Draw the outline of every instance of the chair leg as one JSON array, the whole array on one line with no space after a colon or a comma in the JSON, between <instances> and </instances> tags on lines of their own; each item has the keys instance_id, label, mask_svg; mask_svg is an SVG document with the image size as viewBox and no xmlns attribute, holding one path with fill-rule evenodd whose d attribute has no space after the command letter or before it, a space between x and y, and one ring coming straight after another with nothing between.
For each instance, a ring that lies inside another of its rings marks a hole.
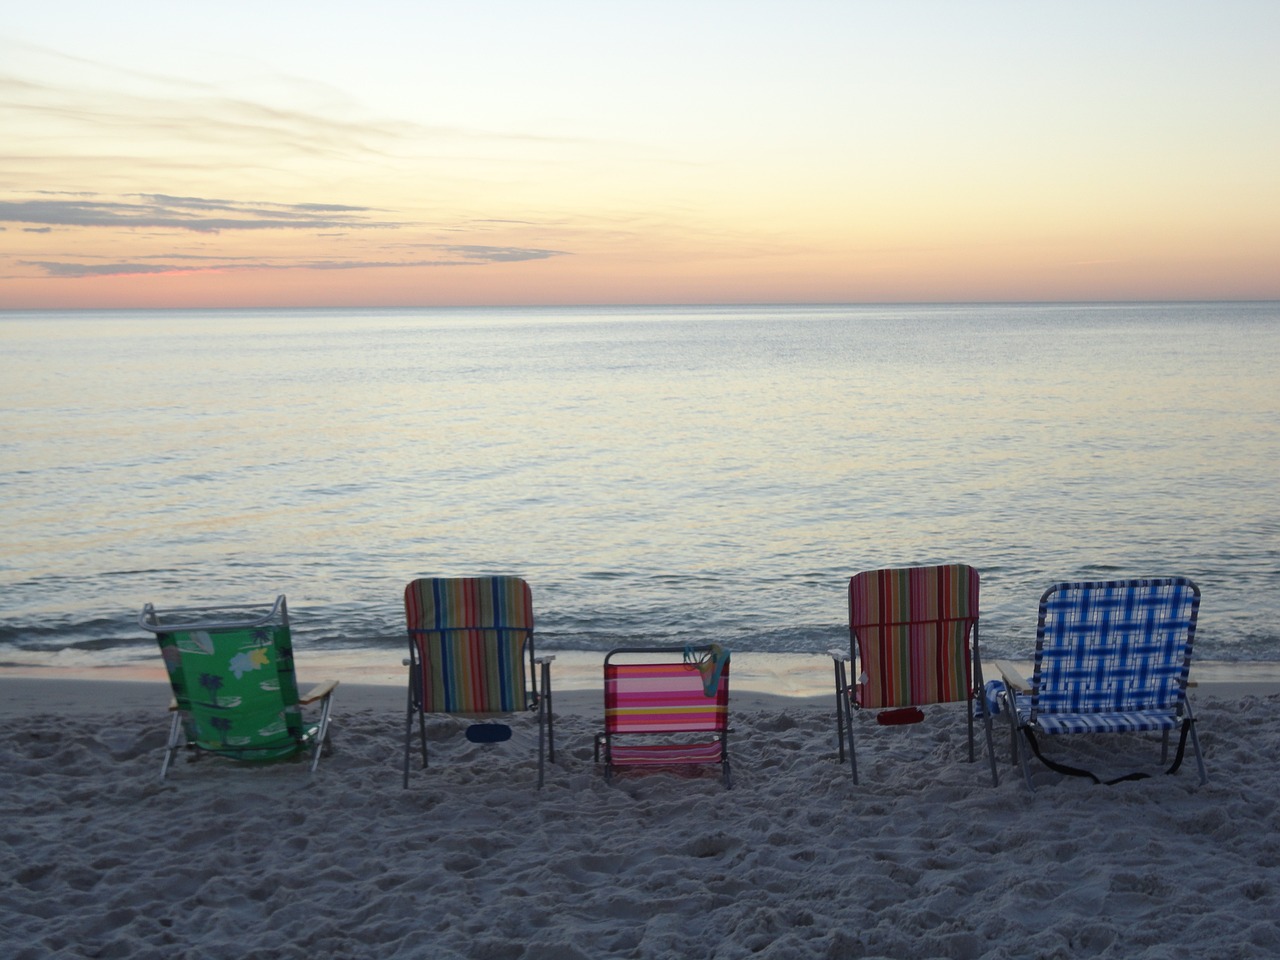
<instances>
[{"instance_id":1,"label":"chair leg","mask_svg":"<svg viewBox=\"0 0 1280 960\"><path fill-rule=\"evenodd\" d=\"M1203 756L1198 738L1197 725L1189 702L1184 702L1184 709L1187 717L1190 721L1190 738L1195 755L1200 776L1200 785L1208 784L1208 778Z\"/></svg>"},{"instance_id":2,"label":"chair leg","mask_svg":"<svg viewBox=\"0 0 1280 960\"><path fill-rule=\"evenodd\" d=\"M853 712L851 704L846 703L844 707L845 723L846 734L848 741L848 746L849 758L853 783L858 784L858 775L856 761L856 752L853 737Z\"/></svg>"},{"instance_id":3,"label":"chair leg","mask_svg":"<svg viewBox=\"0 0 1280 960\"><path fill-rule=\"evenodd\" d=\"M1010 760L1012 766L1018 764L1019 757L1017 709L1015 697L1010 693L1005 699L1005 708L1009 719L1010 733Z\"/></svg>"},{"instance_id":4,"label":"chair leg","mask_svg":"<svg viewBox=\"0 0 1280 960\"><path fill-rule=\"evenodd\" d=\"M1195 723L1193 721L1190 731L1190 737L1195 755L1200 776L1200 785L1204 785L1208 783L1208 778L1203 756L1199 742Z\"/></svg>"},{"instance_id":5,"label":"chair leg","mask_svg":"<svg viewBox=\"0 0 1280 960\"><path fill-rule=\"evenodd\" d=\"M1034 793L1035 789L1031 774L1029 758L1031 751L1028 744L1023 742L1018 749L1018 757L1027 787ZM1019 728L1019 738L1021 741L1021 728Z\"/></svg>"},{"instance_id":6,"label":"chair leg","mask_svg":"<svg viewBox=\"0 0 1280 960\"><path fill-rule=\"evenodd\" d=\"M550 662L543 662L542 667L542 685L547 709L548 755L549 762L555 763L554 721L550 666Z\"/></svg>"},{"instance_id":7,"label":"chair leg","mask_svg":"<svg viewBox=\"0 0 1280 960\"><path fill-rule=\"evenodd\" d=\"M543 787L545 774L545 764L547 732L546 726L548 713L546 697L548 693L544 688L543 695L538 702L538 778L537 785L539 790Z\"/></svg>"},{"instance_id":8,"label":"chair leg","mask_svg":"<svg viewBox=\"0 0 1280 960\"><path fill-rule=\"evenodd\" d=\"M411 691L407 700L404 753L403 762L403 787L408 788L411 746L415 708ZM420 742L424 768L427 768L427 752L425 726L425 718L421 710L418 711Z\"/></svg>"},{"instance_id":9,"label":"chair leg","mask_svg":"<svg viewBox=\"0 0 1280 960\"><path fill-rule=\"evenodd\" d=\"M406 717L405 738L403 756L403 787L408 788L409 770L409 759L411 743L410 743L412 731L412 705L411 702L406 712Z\"/></svg>"},{"instance_id":10,"label":"chair leg","mask_svg":"<svg viewBox=\"0 0 1280 960\"><path fill-rule=\"evenodd\" d=\"M843 662L833 657L835 680L838 742L839 748L838 752L839 762L844 763L845 757L844 693L846 688L846 682L843 669Z\"/></svg>"},{"instance_id":11,"label":"chair leg","mask_svg":"<svg viewBox=\"0 0 1280 960\"><path fill-rule=\"evenodd\" d=\"M317 768L323 750L329 741L332 692L324 697L321 703L321 715L315 738L315 743L313 747L313 754L309 772L313 775Z\"/></svg>"},{"instance_id":12,"label":"chair leg","mask_svg":"<svg viewBox=\"0 0 1280 960\"><path fill-rule=\"evenodd\" d=\"M968 703L969 708L967 712L967 725L969 756L969 762L972 763L976 761L975 744L975 734L973 712L974 703L972 700ZM985 703L983 707L985 713Z\"/></svg>"},{"instance_id":13,"label":"chair leg","mask_svg":"<svg viewBox=\"0 0 1280 960\"><path fill-rule=\"evenodd\" d=\"M854 784L859 783L856 764L856 754L853 740L852 709L848 679L844 666L844 661L833 657L836 689L837 728L840 747L839 758L842 763L845 757L845 744L847 739L849 761Z\"/></svg>"},{"instance_id":14,"label":"chair leg","mask_svg":"<svg viewBox=\"0 0 1280 960\"><path fill-rule=\"evenodd\" d=\"M855 749L852 740L849 745L851 772L854 785L859 784L856 762ZM851 728L852 724L850 719L849 727ZM853 734L850 729L850 736Z\"/></svg>"},{"instance_id":15,"label":"chair leg","mask_svg":"<svg viewBox=\"0 0 1280 960\"><path fill-rule=\"evenodd\" d=\"M425 770L428 766L428 753L426 729L425 718L425 712L420 709L418 712L418 717L419 735L423 767Z\"/></svg>"},{"instance_id":16,"label":"chair leg","mask_svg":"<svg viewBox=\"0 0 1280 960\"><path fill-rule=\"evenodd\" d=\"M982 703L987 750L994 787L999 785L997 766L994 750L993 721L984 696Z\"/></svg>"},{"instance_id":17,"label":"chair leg","mask_svg":"<svg viewBox=\"0 0 1280 960\"><path fill-rule=\"evenodd\" d=\"M166 746L160 774L161 780L166 779L168 769L178 749L181 731L181 718L179 713L175 710L172 717L168 739Z\"/></svg>"}]
</instances>

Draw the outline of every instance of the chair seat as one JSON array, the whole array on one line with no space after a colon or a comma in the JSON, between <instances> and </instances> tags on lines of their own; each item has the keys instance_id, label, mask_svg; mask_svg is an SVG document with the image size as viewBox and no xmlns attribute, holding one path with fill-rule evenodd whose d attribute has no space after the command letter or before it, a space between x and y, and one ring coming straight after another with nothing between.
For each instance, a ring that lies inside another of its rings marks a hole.
<instances>
[{"instance_id":1,"label":"chair seat","mask_svg":"<svg viewBox=\"0 0 1280 960\"><path fill-rule=\"evenodd\" d=\"M705 743L689 744L665 744L619 745L615 742L610 749L611 762L615 765L663 765L720 763L723 749L721 741L717 740Z\"/></svg>"},{"instance_id":2,"label":"chair seat","mask_svg":"<svg viewBox=\"0 0 1280 960\"><path fill-rule=\"evenodd\" d=\"M1151 710L1120 712L1105 712L1082 714L1038 714L1032 724L1029 710L1018 709L1019 719L1044 735L1099 733L1132 732L1176 729L1181 723L1181 719L1174 710Z\"/></svg>"}]
</instances>

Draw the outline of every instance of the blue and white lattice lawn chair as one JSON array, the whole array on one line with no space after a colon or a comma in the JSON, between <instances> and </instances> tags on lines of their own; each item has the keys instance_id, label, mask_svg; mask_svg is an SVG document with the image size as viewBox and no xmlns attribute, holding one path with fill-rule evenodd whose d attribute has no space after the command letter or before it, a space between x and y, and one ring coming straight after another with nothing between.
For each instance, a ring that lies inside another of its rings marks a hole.
<instances>
[{"instance_id":1,"label":"blue and white lattice lawn chair","mask_svg":"<svg viewBox=\"0 0 1280 960\"><path fill-rule=\"evenodd\" d=\"M1040 600L1033 676L1029 684L1008 662L996 662L1006 684L1015 759L1020 759L1027 785L1033 789L1028 752L1059 773L1089 777L1098 783L1104 782L1091 772L1048 759L1042 754L1038 738L1058 735L1161 732L1162 763L1167 762L1169 731L1181 729L1176 757L1166 773L1174 773L1180 767L1188 739L1192 745L1203 785L1208 779L1186 691L1201 591L1186 577L1096 582L1063 582L1050 587ZM1137 773L1105 781L1111 783L1147 776Z\"/></svg>"}]
</instances>

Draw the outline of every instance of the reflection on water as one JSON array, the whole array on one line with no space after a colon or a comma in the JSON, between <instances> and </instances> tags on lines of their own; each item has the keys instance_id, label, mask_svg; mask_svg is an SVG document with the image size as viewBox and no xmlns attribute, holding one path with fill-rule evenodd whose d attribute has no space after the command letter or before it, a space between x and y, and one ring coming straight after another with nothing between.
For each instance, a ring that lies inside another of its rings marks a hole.
<instances>
[{"instance_id":1,"label":"reflection on water","mask_svg":"<svg viewBox=\"0 0 1280 960\"><path fill-rule=\"evenodd\" d=\"M996 652L1023 654L1031 643L1038 594L1054 579L1174 573L1195 577L1206 591L1201 636L1207 656L1280 659L1275 464L1280 458L1280 398L1273 371L1280 352L1280 308L1268 304L194 312L2 316L5 399L0 485L6 548L0 569L6 602L0 644L43 651L96 638L148 647L131 622L142 602L241 601L286 592L303 636L318 644L399 636L402 584L418 575L515 571L530 580L546 643L595 649L620 640L717 637L744 650L820 650L843 639L844 583L853 571L879 565L963 560L983 570L986 643Z\"/></svg>"}]
</instances>

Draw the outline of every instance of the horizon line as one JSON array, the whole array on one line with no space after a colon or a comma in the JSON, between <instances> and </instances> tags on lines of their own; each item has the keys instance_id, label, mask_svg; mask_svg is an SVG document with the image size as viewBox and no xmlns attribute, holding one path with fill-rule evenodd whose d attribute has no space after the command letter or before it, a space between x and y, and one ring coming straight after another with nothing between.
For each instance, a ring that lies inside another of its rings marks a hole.
<instances>
[{"instance_id":1,"label":"horizon line","mask_svg":"<svg viewBox=\"0 0 1280 960\"><path fill-rule=\"evenodd\" d=\"M410 304L328 304L168 306L40 307L0 307L0 314L45 313L199 312L345 310L487 310L645 308L655 309L761 307L854 307L921 306L1108 305L1175 304L1259 304L1280 303L1280 297L1244 298L1028 299L914 300L710 301L670 302L578 302L507 304L502 303Z\"/></svg>"}]
</instances>

